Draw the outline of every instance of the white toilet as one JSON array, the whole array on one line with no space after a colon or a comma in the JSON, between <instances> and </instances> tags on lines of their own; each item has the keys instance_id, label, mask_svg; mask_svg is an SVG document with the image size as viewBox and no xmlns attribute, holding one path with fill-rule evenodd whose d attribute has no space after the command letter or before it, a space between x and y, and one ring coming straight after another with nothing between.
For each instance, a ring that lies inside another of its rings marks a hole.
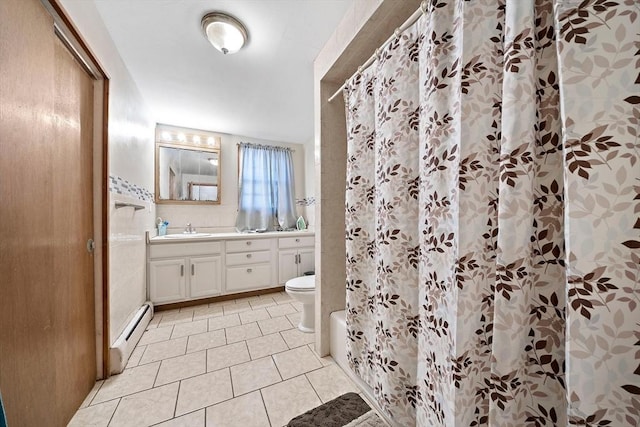
<instances>
[{"instance_id":1,"label":"white toilet","mask_svg":"<svg viewBox=\"0 0 640 427\"><path fill-rule=\"evenodd\" d=\"M309 275L294 278L289 280L285 283L285 289L287 294L293 299L303 304L303 308L301 318L298 328L301 331L307 333L314 333L315 289L315 275Z\"/></svg>"}]
</instances>

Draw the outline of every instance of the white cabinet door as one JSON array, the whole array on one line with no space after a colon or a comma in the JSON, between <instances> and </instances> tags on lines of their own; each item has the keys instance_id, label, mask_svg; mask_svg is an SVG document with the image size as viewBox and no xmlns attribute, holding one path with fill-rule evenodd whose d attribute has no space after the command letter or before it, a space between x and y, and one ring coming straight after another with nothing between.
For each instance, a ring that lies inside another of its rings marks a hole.
<instances>
[{"instance_id":1,"label":"white cabinet door","mask_svg":"<svg viewBox=\"0 0 640 427\"><path fill-rule=\"evenodd\" d=\"M189 286L190 290L189 298L198 298L217 295L221 293L221 277L222 269L221 256L211 256L207 257L194 257L190 258L189 272L190 276Z\"/></svg>"},{"instance_id":2,"label":"white cabinet door","mask_svg":"<svg viewBox=\"0 0 640 427\"><path fill-rule=\"evenodd\" d=\"M180 301L184 299L186 295L185 290L186 276L186 264L184 258L176 259L157 260L149 262L150 278L150 299L155 303L162 303Z\"/></svg>"},{"instance_id":3,"label":"white cabinet door","mask_svg":"<svg viewBox=\"0 0 640 427\"><path fill-rule=\"evenodd\" d=\"M298 275L301 276L306 272L315 271L315 253L314 249L300 249L298 252L299 257L298 258L299 263L298 264Z\"/></svg>"},{"instance_id":4,"label":"white cabinet door","mask_svg":"<svg viewBox=\"0 0 640 427\"><path fill-rule=\"evenodd\" d=\"M286 281L290 279L298 276L298 271L296 261L296 259L298 252L297 250L281 250L278 255L279 259L278 277L280 285L284 285Z\"/></svg>"}]
</instances>

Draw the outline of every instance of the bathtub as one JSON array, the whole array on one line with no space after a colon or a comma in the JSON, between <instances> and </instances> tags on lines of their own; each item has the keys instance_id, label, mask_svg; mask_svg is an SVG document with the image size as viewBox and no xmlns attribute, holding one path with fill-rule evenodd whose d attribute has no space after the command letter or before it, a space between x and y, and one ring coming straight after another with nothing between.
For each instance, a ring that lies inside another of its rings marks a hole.
<instances>
[{"instance_id":1,"label":"bathtub","mask_svg":"<svg viewBox=\"0 0 640 427\"><path fill-rule=\"evenodd\" d=\"M360 377L353 372L349 366L347 358L346 339L347 341L345 310L330 313L330 352L332 357L339 366L359 388L370 406L374 408L381 417L391 426L397 426L381 410L375 401L373 391L370 386L363 381Z\"/></svg>"}]
</instances>

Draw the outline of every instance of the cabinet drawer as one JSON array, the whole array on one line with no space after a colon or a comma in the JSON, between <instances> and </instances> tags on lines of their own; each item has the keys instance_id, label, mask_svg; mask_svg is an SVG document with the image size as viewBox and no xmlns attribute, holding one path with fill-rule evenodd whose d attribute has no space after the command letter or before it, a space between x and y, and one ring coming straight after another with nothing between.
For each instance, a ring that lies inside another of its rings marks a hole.
<instances>
[{"instance_id":1,"label":"cabinet drawer","mask_svg":"<svg viewBox=\"0 0 640 427\"><path fill-rule=\"evenodd\" d=\"M218 241L209 242L187 243L165 244L155 244L149 245L149 254L150 258L161 258L176 257L200 255L206 255L217 254L222 251L222 244Z\"/></svg>"},{"instance_id":2,"label":"cabinet drawer","mask_svg":"<svg viewBox=\"0 0 640 427\"><path fill-rule=\"evenodd\" d=\"M226 287L227 291L232 291L270 287L276 285L271 283L271 264L258 264L260 265L255 265L240 267L226 267Z\"/></svg>"},{"instance_id":3,"label":"cabinet drawer","mask_svg":"<svg viewBox=\"0 0 640 427\"><path fill-rule=\"evenodd\" d=\"M261 263L267 263L271 261L271 251L261 251L259 252L251 252L233 253L227 254L226 259L226 265L231 266L248 264Z\"/></svg>"},{"instance_id":4,"label":"cabinet drawer","mask_svg":"<svg viewBox=\"0 0 640 427\"><path fill-rule=\"evenodd\" d=\"M269 250L271 247L271 239L244 239L242 240L230 240L226 242L226 253L241 252L254 251Z\"/></svg>"},{"instance_id":5,"label":"cabinet drawer","mask_svg":"<svg viewBox=\"0 0 640 427\"><path fill-rule=\"evenodd\" d=\"M315 239L314 236L302 236L298 237L279 238L279 249L292 248L303 247L314 246Z\"/></svg>"}]
</instances>

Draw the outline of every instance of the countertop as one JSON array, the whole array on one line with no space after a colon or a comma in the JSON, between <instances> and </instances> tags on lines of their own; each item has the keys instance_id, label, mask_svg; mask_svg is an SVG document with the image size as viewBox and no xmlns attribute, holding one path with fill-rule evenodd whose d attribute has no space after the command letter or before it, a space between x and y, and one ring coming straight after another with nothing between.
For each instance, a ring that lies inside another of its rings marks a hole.
<instances>
[{"instance_id":1,"label":"countertop","mask_svg":"<svg viewBox=\"0 0 640 427\"><path fill-rule=\"evenodd\" d=\"M276 237L281 238L307 236L314 236L316 232L307 230L301 231L280 231L256 233L255 232L249 233L232 232L224 233L196 233L196 236L182 233L163 236L148 237L148 243L153 244L182 243L187 242L201 242L223 240L236 240L251 239L272 238Z\"/></svg>"}]
</instances>

